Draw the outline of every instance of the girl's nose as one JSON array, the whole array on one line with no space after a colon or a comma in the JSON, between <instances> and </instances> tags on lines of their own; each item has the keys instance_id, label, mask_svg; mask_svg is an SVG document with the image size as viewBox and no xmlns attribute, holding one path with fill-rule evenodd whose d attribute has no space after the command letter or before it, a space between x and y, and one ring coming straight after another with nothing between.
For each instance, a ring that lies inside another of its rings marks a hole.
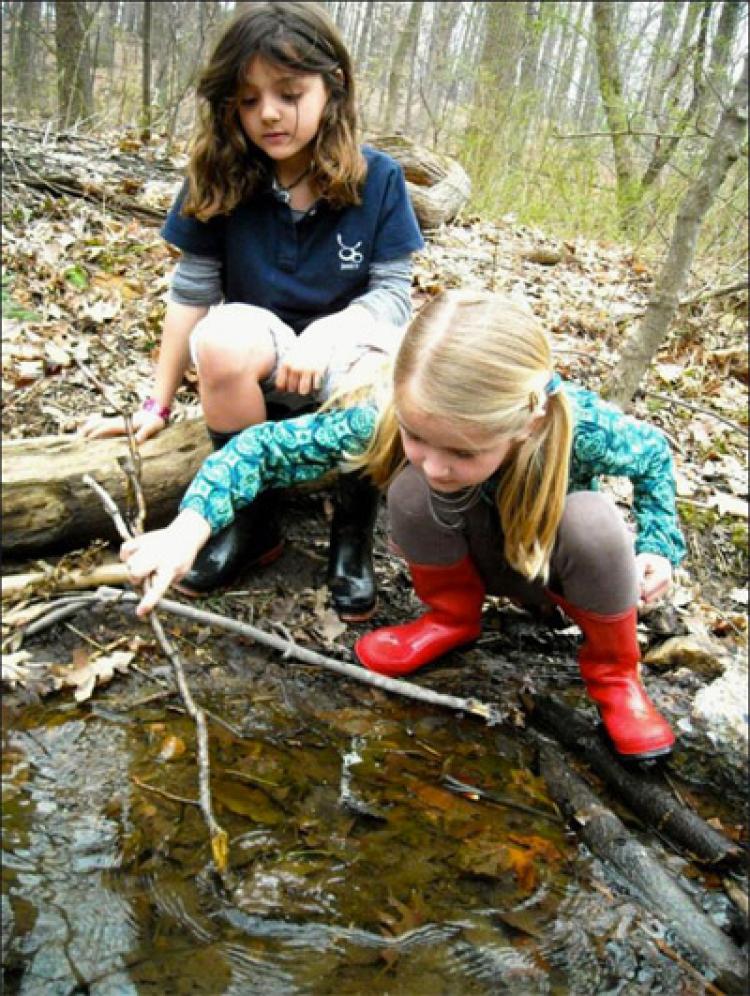
<instances>
[{"instance_id":1,"label":"girl's nose","mask_svg":"<svg viewBox=\"0 0 750 996\"><path fill-rule=\"evenodd\" d=\"M261 117L263 121L276 121L279 119L280 115L277 107L275 101L269 99L264 101L263 102L261 108Z\"/></svg>"},{"instance_id":2,"label":"girl's nose","mask_svg":"<svg viewBox=\"0 0 750 996\"><path fill-rule=\"evenodd\" d=\"M426 476L434 480L440 480L450 476L450 468L446 460L436 453L427 453L424 458L422 464L422 469Z\"/></svg>"}]
</instances>

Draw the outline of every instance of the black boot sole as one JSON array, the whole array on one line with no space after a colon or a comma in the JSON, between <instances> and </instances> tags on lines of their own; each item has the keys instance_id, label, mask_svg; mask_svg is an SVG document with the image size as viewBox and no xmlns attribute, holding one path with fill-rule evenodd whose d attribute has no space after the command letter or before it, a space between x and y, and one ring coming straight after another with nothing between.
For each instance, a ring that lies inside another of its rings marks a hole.
<instances>
[{"instance_id":1,"label":"black boot sole","mask_svg":"<svg viewBox=\"0 0 750 996\"><path fill-rule=\"evenodd\" d=\"M333 607L340 620L347 623L359 623L369 621L374 615L377 608L377 600L370 609L362 610L357 612L348 610L338 610L335 605Z\"/></svg>"}]
</instances>

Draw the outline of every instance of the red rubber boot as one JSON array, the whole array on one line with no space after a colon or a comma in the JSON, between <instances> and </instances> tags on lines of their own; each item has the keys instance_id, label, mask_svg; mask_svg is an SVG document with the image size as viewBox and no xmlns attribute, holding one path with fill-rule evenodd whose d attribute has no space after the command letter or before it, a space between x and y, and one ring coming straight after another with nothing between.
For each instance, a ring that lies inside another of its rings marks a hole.
<instances>
[{"instance_id":1,"label":"red rubber boot","mask_svg":"<svg viewBox=\"0 0 750 996\"><path fill-rule=\"evenodd\" d=\"M431 610L410 623L373 630L358 640L354 648L355 654L361 663L370 670L392 677L405 675L433 661L450 650L475 640L481 631L481 613L485 590L484 585L471 559L467 556L452 565L408 565L416 594Z\"/></svg>"},{"instance_id":2,"label":"red rubber boot","mask_svg":"<svg viewBox=\"0 0 750 996\"><path fill-rule=\"evenodd\" d=\"M669 725L650 700L640 680L640 651L637 639L637 612L635 607L615 615L601 615L578 608L559 596L548 594L583 631L584 641L579 649L580 672L590 696L598 707L603 725L616 751L626 759L643 760L669 754L675 742L675 737Z\"/></svg>"}]
</instances>

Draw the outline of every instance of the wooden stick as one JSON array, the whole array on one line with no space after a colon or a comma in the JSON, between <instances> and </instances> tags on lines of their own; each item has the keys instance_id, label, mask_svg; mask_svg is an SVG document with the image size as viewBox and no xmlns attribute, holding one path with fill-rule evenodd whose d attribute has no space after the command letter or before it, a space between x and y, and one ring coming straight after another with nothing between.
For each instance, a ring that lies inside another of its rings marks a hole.
<instances>
[{"instance_id":1,"label":"wooden stick","mask_svg":"<svg viewBox=\"0 0 750 996\"><path fill-rule=\"evenodd\" d=\"M183 804L200 807L201 803L197 800L190 799L186 797L179 796L168 791L143 781L134 775L130 775L130 780L134 782L138 787L156 794L171 801Z\"/></svg>"},{"instance_id":2,"label":"wooden stick","mask_svg":"<svg viewBox=\"0 0 750 996\"><path fill-rule=\"evenodd\" d=\"M671 927L694 953L709 963L719 974L718 985L730 992L742 992L747 970L746 961L739 949L698 907L693 900L667 872L653 855L597 797L585 782L569 769L557 746L540 738L539 751L541 772L553 797L582 839L594 854L608 863L626 883L629 891L643 906Z\"/></svg>"},{"instance_id":3,"label":"wooden stick","mask_svg":"<svg viewBox=\"0 0 750 996\"><path fill-rule=\"evenodd\" d=\"M552 732L556 740L579 753L590 767L607 782L635 813L644 819L657 830L689 850L698 860L713 863L738 860L742 852L734 842L704 821L699 815L678 801L670 791L658 782L658 776L641 771L636 774L625 766L584 718L559 700L546 696L524 697L524 702L534 723Z\"/></svg>"},{"instance_id":4,"label":"wooden stick","mask_svg":"<svg viewBox=\"0 0 750 996\"><path fill-rule=\"evenodd\" d=\"M502 709L496 705L440 693L403 680L390 678L370 671L358 665L348 664L304 648L291 641L248 624L214 613L163 598L157 604L157 608L196 622L211 625L250 639L281 652L286 657L293 657L306 663L324 667L345 677L369 684L382 690L408 697L427 703L478 716L492 726L504 721L505 715ZM106 600L128 603L138 602L138 596L131 592L119 592L105 587L99 591Z\"/></svg>"},{"instance_id":5,"label":"wooden stick","mask_svg":"<svg viewBox=\"0 0 750 996\"><path fill-rule=\"evenodd\" d=\"M54 586L59 590L75 590L92 589L104 586L125 585L128 581L127 567L119 561L100 565L88 571L73 571L56 578L53 571L39 571L5 576L1 578L2 601L17 597L26 587L54 579Z\"/></svg>"},{"instance_id":6,"label":"wooden stick","mask_svg":"<svg viewBox=\"0 0 750 996\"><path fill-rule=\"evenodd\" d=\"M151 626L165 654L172 665L178 688L186 708L196 725L200 807L209 832L213 859L218 872L222 876L228 865L228 834L219 824L214 816L210 786L210 759L208 747L208 737L205 716L201 708L196 705L187 683L179 654L167 638L156 611L150 613ZM84 482L99 495L108 513L112 518L119 534L123 540L131 539L132 531L125 523L116 504L107 492L87 474ZM140 493L140 483L134 479L131 483L136 495ZM124 468L129 477L136 473L134 468ZM129 436L132 436L132 424L128 424ZM143 522L139 513L138 521Z\"/></svg>"}]
</instances>

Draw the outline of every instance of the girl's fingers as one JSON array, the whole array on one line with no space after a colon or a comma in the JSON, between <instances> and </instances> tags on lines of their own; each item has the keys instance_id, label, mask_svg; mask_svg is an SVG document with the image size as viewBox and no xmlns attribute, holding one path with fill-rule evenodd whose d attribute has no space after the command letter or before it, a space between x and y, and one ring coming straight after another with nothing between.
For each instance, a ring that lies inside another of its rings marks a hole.
<instances>
[{"instance_id":1,"label":"girl's fingers","mask_svg":"<svg viewBox=\"0 0 750 996\"><path fill-rule=\"evenodd\" d=\"M288 368L286 364L284 364L279 367L276 378L275 385L278 391L287 391Z\"/></svg>"},{"instance_id":2,"label":"girl's fingers","mask_svg":"<svg viewBox=\"0 0 750 996\"><path fill-rule=\"evenodd\" d=\"M663 581L650 587L646 594L646 601L652 601L657 599L664 595L668 589L669 585L667 581Z\"/></svg>"},{"instance_id":3,"label":"girl's fingers","mask_svg":"<svg viewBox=\"0 0 750 996\"><path fill-rule=\"evenodd\" d=\"M138 543L137 539L129 539L121 544L119 555L122 561L127 561L132 554L136 551Z\"/></svg>"},{"instance_id":4,"label":"girl's fingers","mask_svg":"<svg viewBox=\"0 0 750 996\"><path fill-rule=\"evenodd\" d=\"M163 585L154 579L136 608L136 612L137 616L141 617L153 610L168 586L168 584Z\"/></svg>"},{"instance_id":5,"label":"girl's fingers","mask_svg":"<svg viewBox=\"0 0 750 996\"><path fill-rule=\"evenodd\" d=\"M101 417L94 417L94 419L90 420L81 427L80 433L87 438L95 439L102 438L107 438L124 434L125 428L123 419L119 418L112 419Z\"/></svg>"}]
</instances>

